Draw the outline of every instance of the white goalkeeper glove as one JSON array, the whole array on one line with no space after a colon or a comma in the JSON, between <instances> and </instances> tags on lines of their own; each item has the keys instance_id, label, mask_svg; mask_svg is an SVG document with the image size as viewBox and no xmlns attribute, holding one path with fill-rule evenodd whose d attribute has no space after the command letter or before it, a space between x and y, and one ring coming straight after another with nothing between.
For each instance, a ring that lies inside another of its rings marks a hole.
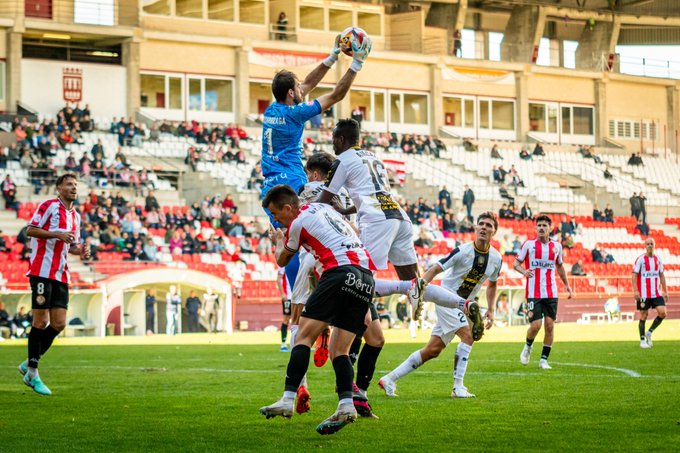
<instances>
[{"instance_id":1,"label":"white goalkeeper glove","mask_svg":"<svg viewBox=\"0 0 680 453\"><path fill-rule=\"evenodd\" d=\"M340 52L340 34L338 34L335 39L334 46L331 52L327 58L323 60L323 64L328 67L331 68L338 59L338 56Z\"/></svg>"},{"instance_id":2,"label":"white goalkeeper glove","mask_svg":"<svg viewBox=\"0 0 680 453\"><path fill-rule=\"evenodd\" d=\"M372 41L369 36L365 36L364 40L359 48L352 48L353 61L349 68L355 72L358 72L362 69L363 65L367 58L370 53L372 46Z\"/></svg>"}]
</instances>

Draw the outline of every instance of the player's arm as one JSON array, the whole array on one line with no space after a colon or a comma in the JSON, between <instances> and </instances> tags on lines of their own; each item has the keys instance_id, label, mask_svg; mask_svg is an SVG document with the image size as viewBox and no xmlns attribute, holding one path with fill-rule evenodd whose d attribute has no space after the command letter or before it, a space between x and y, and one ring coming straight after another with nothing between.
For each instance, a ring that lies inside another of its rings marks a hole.
<instances>
[{"instance_id":1,"label":"player's arm","mask_svg":"<svg viewBox=\"0 0 680 453\"><path fill-rule=\"evenodd\" d=\"M632 281L632 286L634 294L634 298L636 301L640 299L639 289L637 285L638 274L637 272L633 272L631 277ZM664 283L665 283L665 278L663 279Z\"/></svg>"},{"instance_id":2,"label":"player's arm","mask_svg":"<svg viewBox=\"0 0 680 453\"><path fill-rule=\"evenodd\" d=\"M277 228L274 232L275 256L277 264L281 267L285 267L291 260L297 252L297 248L290 247L287 241L288 237L284 234L282 230ZM288 229L287 234L290 235L292 227L292 224ZM280 293L283 294L282 288Z\"/></svg>"},{"instance_id":3,"label":"player's arm","mask_svg":"<svg viewBox=\"0 0 680 453\"><path fill-rule=\"evenodd\" d=\"M334 209L338 212L343 215L348 215L353 214L357 212L356 206L352 205L348 207L343 206L339 201L336 195L331 192L327 190L323 190L319 198L318 202L327 204L332 205Z\"/></svg>"},{"instance_id":4,"label":"player's arm","mask_svg":"<svg viewBox=\"0 0 680 453\"><path fill-rule=\"evenodd\" d=\"M340 51L339 47L340 35L338 34L335 39L334 47L328 57L313 70L308 74L301 84L301 89L304 97L316 87L334 64L337 61Z\"/></svg>"},{"instance_id":5,"label":"player's arm","mask_svg":"<svg viewBox=\"0 0 680 453\"><path fill-rule=\"evenodd\" d=\"M524 276L525 277L529 278L533 277L533 270L529 268L528 269L523 266L523 261L517 260L516 259L513 265L513 269Z\"/></svg>"},{"instance_id":6,"label":"player's arm","mask_svg":"<svg viewBox=\"0 0 680 453\"><path fill-rule=\"evenodd\" d=\"M356 76L357 72L350 69L343 76L330 93L323 95L317 99L321 107L322 112L327 110L334 105L342 100L346 96Z\"/></svg>"},{"instance_id":7,"label":"player's arm","mask_svg":"<svg viewBox=\"0 0 680 453\"><path fill-rule=\"evenodd\" d=\"M494 321L495 307L496 301L497 285L497 281L489 281L486 293L487 301L487 311L485 315L486 319L485 325L486 329L490 329L493 325Z\"/></svg>"},{"instance_id":8,"label":"player's arm","mask_svg":"<svg viewBox=\"0 0 680 453\"><path fill-rule=\"evenodd\" d=\"M46 230L42 228L31 225L29 225L26 234L29 237L33 237L39 239L57 239L62 241L68 244L70 244L74 241L75 237L74 233L70 232L50 231Z\"/></svg>"},{"instance_id":9,"label":"player's arm","mask_svg":"<svg viewBox=\"0 0 680 453\"><path fill-rule=\"evenodd\" d=\"M559 276L563 282L565 286L565 288L568 294L568 299L572 298L573 294L569 284L565 268L564 267L563 263L556 263L556 269Z\"/></svg>"},{"instance_id":10,"label":"player's arm","mask_svg":"<svg viewBox=\"0 0 680 453\"><path fill-rule=\"evenodd\" d=\"M427 284L431 283L432 280L439 274L440 274L443 270L442 266L438 263L436 263L430 267L425 273L422 278L425 282Z\"/></svg>"},{"instance_id":11,"label":"player's arm","mask_svg":"<svg viewBox=\"0 0 680 453\"><path fill-rule=\"evenodd\" d=\"M666 304L668 304L668 294L665 276L664 271L660 272L660 281L662 289L662 295L664 299Z\"/></svg>"}]
</instances>

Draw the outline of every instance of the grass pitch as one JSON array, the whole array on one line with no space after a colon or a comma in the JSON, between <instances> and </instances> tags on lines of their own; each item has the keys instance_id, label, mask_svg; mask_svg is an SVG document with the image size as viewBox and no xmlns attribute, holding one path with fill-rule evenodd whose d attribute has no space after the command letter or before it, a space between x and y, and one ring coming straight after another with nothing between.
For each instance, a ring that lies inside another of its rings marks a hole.
<instances>
[{"instance_id":1,"label":"grass pitch","mask_svg":"<svg viewBox=\"0 0 680 453\"><path fill-rule=\"evenodd\" d=\"M425 343L428 332L411 341L404 331L390 332L369 395L379 420L361 419L332 436L319 436L313 428L335 410L334 377L330 363L320 369L311 364L309 375L312 412L287 420L279 418L267 420L257 411L281 396L288 355L277 351L276 334L180 337L172 338L94 340L60 339L41 363L41 376L54 393L52 397L40 397L22 384L16 366L25 356L25 342L4 342L0 348L0 451L99 452L136 451L307 451L313 449L345 451L591 451L677 451L680 440L680 345L677 335L679 322L663 324L651 350L641 350L635 340L636 323L619 328L628 341L561 341L572 330L595 333L614 329L605 337L617 338L618 329L608 326L557 326L557 340L551 357L552 371L539 370L537 365L541 344L537 341L530 366L519 365L523 329L502 329L474 346L465 382L477 399L451 400L453 347L397 383L399 398L386 398L377 387L377 380Z\"/></svg>"}]
</instances>

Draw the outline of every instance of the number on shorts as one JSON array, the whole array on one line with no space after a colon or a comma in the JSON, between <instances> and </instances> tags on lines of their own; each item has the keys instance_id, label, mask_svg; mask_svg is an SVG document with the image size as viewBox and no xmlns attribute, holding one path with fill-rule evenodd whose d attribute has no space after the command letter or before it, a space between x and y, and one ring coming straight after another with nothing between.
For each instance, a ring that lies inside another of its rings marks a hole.
<instances>
[{"instance_id":1,"label":"number on shorts","mask_svg":"<svg viewBox=\"0 0 680 453\"><path fill-rule=\"evenodd\" d=\"M459 319L460 323L466 323L466 320L465 315L462 311L460 312L459 313Z\"/></svg>"},{"instance_id":2,"label":"number on shorts","mask_svg":"<svg viewBox=\"0 0 680 453\"><path fill-rule=\"evenodd\" d=\"M44 284L45 283L40 282L37 284L36 291L37 289L37 294L42 295L43 295L45 291Z\"/></svg>"},{"instance_id":3,"label":"number on shorts","mask_svg":"<svg viewBox=\"0 0 680 453\"><path fill-rule=\"evenodd\" d=\"M534 308L534 301L528 301L527 304L528 310L533 310Z\"/></svg>"}]
</instances>

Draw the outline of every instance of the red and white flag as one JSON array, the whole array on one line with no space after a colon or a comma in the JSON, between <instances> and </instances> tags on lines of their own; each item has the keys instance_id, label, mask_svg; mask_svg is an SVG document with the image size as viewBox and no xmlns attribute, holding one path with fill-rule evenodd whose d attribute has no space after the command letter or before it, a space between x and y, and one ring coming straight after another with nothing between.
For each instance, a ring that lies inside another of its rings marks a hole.
<instances>
[{"instance_id":1,"label":"red and white flag","mask_svg":"<svg viewBox=\"0 0 680 453\"><path fill-rule=\"evenodd\" d=\"M405 184L406 176L406 162L393 159L383 159L382 161L388 171L389 175L394 178L395 182L401 185Z\"/></svg>"}]
</instances>

